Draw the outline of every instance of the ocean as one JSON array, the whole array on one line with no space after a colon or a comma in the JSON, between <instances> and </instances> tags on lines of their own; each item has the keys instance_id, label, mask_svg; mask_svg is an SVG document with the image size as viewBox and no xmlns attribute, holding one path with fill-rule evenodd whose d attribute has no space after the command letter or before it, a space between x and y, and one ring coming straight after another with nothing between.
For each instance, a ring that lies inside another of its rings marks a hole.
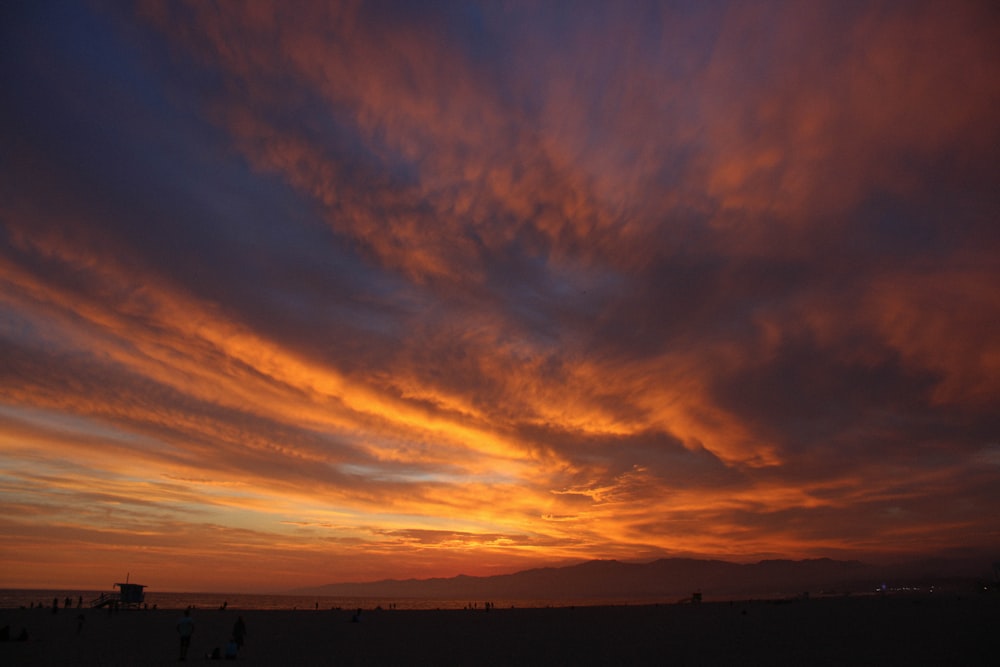
<instances>
[{"instance_id":1,"label":"ocean","mask_svg":"<svg viewBox=\"0 0 1000 667\"><path fill-rule=\"evenodd\" d=\"M385 609L416 610L484 608L485 600L424 599L416 598L365 598L268 594L183 592L162 592L146 590L144 606L150 609L182 609L190 607L201 609L219 609L224 605L231 610L273 610ZM70 608L90 609L90 601L113 591L0 589L0 609L27 607L51 608L55 599L61 611L64 607L66 599L70 598ZM521 600L496 600L488 601L496 608L529 608L579 606L591 604L624 604L626 601L604 600L585 601Z\"/></svg>"}]
</instances>

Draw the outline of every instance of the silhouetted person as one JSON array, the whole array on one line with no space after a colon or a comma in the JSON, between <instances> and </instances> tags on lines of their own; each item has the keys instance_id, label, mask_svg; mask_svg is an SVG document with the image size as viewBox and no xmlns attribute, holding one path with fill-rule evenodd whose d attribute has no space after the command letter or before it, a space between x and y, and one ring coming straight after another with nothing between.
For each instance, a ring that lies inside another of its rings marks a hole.
<instances>
[{"instance_id":1,"label":"silhouetted person","mask_svg":"<svg viewBox=\"0 0 1000 667\"><path fill-rule=\"evenodd\" d=\"M80 608L82 608L83 600L82 595L78 597L77 606L78 610Z\"/></svg>"},{"instance_id":2,"label":"silhouetted person","mask_svg":"<svg viewBox=\"0 0 1000 667\"><path fill-rule=\"evenodd\" d=\"M180 638L180 646L179 661L185 661L189 647L194 630L194 622L190 615L190 607L184 611L184 614L178 622L176 627Z\"/></svg>"},{"instance_id":3,"label":"silhouetted person","mask_svg":"<svg viewBox=\"0 0 1000 667\"><path fill-rule=\"evenodd\" d=\"M59 603L58 598L54 598L53 600L52 613L55 614L58 612L59 607Z\"/></svg>"},{"instance_id":4,"label":"silhouetted person","mask_svg":"<svg viewBox=\"0 0 1000 667\"><path fill-rule=\"evenodd\" d=\"M233 637L238 648L242 648L244 643L244 639L246 632L246 626L242 617L240 615L234 624L233 631Z\"/></svg>"}]
</instances>

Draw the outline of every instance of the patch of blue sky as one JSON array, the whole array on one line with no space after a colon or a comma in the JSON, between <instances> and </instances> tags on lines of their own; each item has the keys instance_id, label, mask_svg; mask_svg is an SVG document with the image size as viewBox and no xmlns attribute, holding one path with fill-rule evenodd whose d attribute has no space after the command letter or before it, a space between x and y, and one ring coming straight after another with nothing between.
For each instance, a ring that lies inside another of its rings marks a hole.
<instances>
[{"instance_id":1,"label":"patch of blue sky","mask_svg":"<svg viewBox=\"0 0 1000 667\"><path fill-rule=\"evenodd\" d=\"M424 530L445 531L473 534L477 532L494 533L498 531L498 526L493 522L469 516L387 513L388 514L366 515L362 518L367 526L379 526L371 531L375 533L390 534L395 530L408 530L413 531Z\"/></svg>"},{"instance_id":2,"label":"patch of blue sky","mask_svg":"<svg viewBox=\"0 0 1000 667\"><path fill-rule=\"evenodd\" d=\"M626 281L621 274L613 270L579 262L565 261L548 261L546 268L546 282L549 292L557 298L588 302L595 297L603 297L614 294L621 290Z\"/></svg>"},{"instance_id":3,"label":"patch of blue sky","mask_svg":"<svg viewBox=\"0 0 1000 667\"><path fill-rule=\"evenodd\" d=\"M565 337L578 329L563 326L565 319L589 321L601 314L608 304L618 298L626 283L625 277L612 269L585 265L579 262L546 260L538 258L539 269L534 280L517 283L505 288L507 311L515 315L524 327L524 333L531 332L538 341L553 344L565 343Z\"/></svg>"},{"instance_id":4,"label":"patch of blue sky","mask_svg":"<svg viewBox=\"0 0 1000 667\"><path fill-rule=\"evenodd\" d=\"M78 439L82 437L89 439L102 439L131 444L162 448L169 446L161 441L120 429L110 424L83 416L33 407L0 403L0 420L11 420L49 432L65 433L70 439Z\"/></svg>"},{"instance_id":5,"label":"patch of blue sky","mask_svg":"<svg viewBox=\"0 0 1000 667\"><path fill-rule=\"evenodd\" d=\"M383 466L368 464L347 463L336 465L337 470L347 475L361 477L376 482L430 483L449 484L513 484L517 482L515 478L495 472L474 475L459 469L451 470L403 467L390 464Z\"/></svg>"},{"instance_id":6,"label":"patch of blue sky","mask_svg":"<svg viewBox=\"0 0 1000 667\"><path fill-rule=\"evenodd\" d=\"M66 329L54 325L51 320L33 310L23 308L17 309L0 294L0 340L17 346L55 351L64 351L77 348Z\"/></svg>"}]
</instances>

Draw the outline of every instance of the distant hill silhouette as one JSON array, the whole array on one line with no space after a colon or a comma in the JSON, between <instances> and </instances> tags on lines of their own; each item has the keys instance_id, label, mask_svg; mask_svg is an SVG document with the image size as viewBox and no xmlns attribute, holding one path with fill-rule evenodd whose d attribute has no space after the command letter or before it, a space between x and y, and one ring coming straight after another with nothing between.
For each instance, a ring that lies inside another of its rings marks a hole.
<instances>
[{"instance_id":1,"label":"distant hill silhouette","mask_svg":"<svg viewBox=\"0 0 1000 667\"><path fill-rule=\"evenodd\" d=\"M363 583L336 583L294 591L301 594L351 597L422 598L483 600L488 599L517 599L576 600L613 599L674 601L701 590L707 598L792 595L804 592L845 592L872 588L883 574L882 570L857 561L841 561L824 558L805 560L767 560L752 564L741 564L717 560L679 559L662 559L647 563L629 563L612 560L594 560L571 566L538 568L505 575L478 577L462 575L449 578L386 580Z\"/></svg>"},{"instance_id":2,"label":"distant hill silhouette","mask_svg":"<svg viewBox=\"0 0 1000 667\"><path fill-rule=\"evenodd\" d=\"M295 590L297 594L348 597L447 599L456 600L584 600L677 601L699 590L707 599L792 596L805 592L826 593L871 592L884 581L896 586L905 581L926 586L936 584L966 589L981 575L955 563L928 560L892 566L875 566L856 561L843 561L826 558L802 560L764 560L750 565L717 560L674 558L644 563L630 563L613 560L594 560L571 566L536 568L511 574L483 577L460 575L449 578L386 580L362 583L337 583Z\"/></svg>"}]
</instances>

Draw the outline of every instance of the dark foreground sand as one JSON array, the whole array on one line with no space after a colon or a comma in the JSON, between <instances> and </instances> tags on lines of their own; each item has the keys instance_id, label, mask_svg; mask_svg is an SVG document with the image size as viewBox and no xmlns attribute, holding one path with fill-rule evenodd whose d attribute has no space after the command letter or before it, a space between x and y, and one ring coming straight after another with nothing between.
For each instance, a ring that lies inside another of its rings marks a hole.
<instances>
[{"instance_id":1,"label":"dark foreground sand","mask_svg":"<svg viewBox=\"0 0 1000 667\"><path fill-rule=\"evenodd\" d=\"M196 629L187 662L206 663L205 654L216 646L224 647L238 614L244 617L248 629L247 642L236 663L259 665L871 665L1000 665L1000 594L820 599L776 603L764 601L684 605L428 611L365 610L360 623L351 623L351 611L193 611ZM0 665L152 665L177 663L179 643L175 629L180 611L123 611L116 614L88 610L82 631L77 633L77 610L35 610L0 610L0 626L10 625L14 637L26 626L31 640L0 643Z\"/></svg>"}]
</instances>

